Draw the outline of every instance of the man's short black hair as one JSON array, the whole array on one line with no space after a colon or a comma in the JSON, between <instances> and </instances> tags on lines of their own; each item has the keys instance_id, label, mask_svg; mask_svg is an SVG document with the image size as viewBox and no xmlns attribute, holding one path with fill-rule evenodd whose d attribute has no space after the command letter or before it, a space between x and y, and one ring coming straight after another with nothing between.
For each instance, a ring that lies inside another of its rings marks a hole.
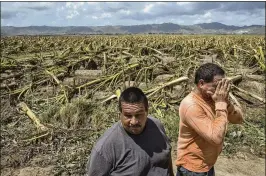
<instances>
[{"instance_id":1,"label":"man's short black hair","mask_svg":"<svg viewBox=\"0 0 266 176\"><path fill-rule=\"evenodd\" d=\"M122 112L121 102L122 104L122 102L131 103L143 103L145 107L146 112L148 109L148 101L146 96L141 89L140 89L136 87L130 87L126 89L121 93L121 94L119 98L119 111Z\"/></svg>"},{"instance_id":2,"label":"man's short black hair","mask_svg":"<svg viewBox=\"0 0 266 176\"><path fill-rule=\"evenodd\" d=\"M198 84L199 80L201 79L208 83L208 82L212 82L214 77L214 76L219 75L223 76L224 74L225 76L225 73L223 69L219 66L215 64L211 63L207 63L202 65L196 70L195 76L195 80L194 83L197 84Z\"/></svg>"}]
</instances>

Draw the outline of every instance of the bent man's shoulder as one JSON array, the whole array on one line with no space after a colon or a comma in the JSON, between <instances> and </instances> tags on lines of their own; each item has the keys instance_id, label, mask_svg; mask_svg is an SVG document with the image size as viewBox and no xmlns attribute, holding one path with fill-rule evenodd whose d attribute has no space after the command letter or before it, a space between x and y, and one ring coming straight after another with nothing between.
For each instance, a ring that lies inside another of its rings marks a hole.
<instances>
[{"instance_id":1,"label":"bent man's shoulder","mask_svg":"<svg viewBox=\"0 0 266 176\"><path fill-rule=\"evenodd\" d=\"M181 100L180 107L182 106L183 107L190 107L188 106L196 104L196 102L194 98L192 93L188 94L182 101Z\"/></svg>"},{"instance_id":2,"label":"bent man's shoulder","mask_svg":"<svg viewBox=\"0 0 266 176\"><path fill-rule=\"evenodd\" d=\"M156 127L160 129L160 131L164 132L162 133L165 134L165 131L163 123L158 119L149 115L148 118L149 120L153 122L156 126Z\"/></svg>"},{"instance_id":3,"label":"bent man's shoulder","mask_svg":"<svg viewBox=\"0 0 266 176\"><path fill-rule=\"evenodd\" d=\"M88 176L103 175L107 175L110 171L113 166L114 157L113 150L115 147L116 139L119 133L119 122L117 122L111 127L105 131L102 135L97 141L91 151L86 168L87 172L86 170Z\"/></svg>"},{"instance_id":4,"label":"bent man's shoulder","mask_svg":"<svg viewBox=\"0 0 266 176\"><path fill-rule=\"evenodd\" d=\"M162 124L160 120L150 115L149 114L148 119L149 119L155 123L158 124Z\"/></svg>"},{"instance_id":5,"label":"bent man's shoulder","mask_svg":"<svg viewBox=\"0 0 266 176\"><path fill-rule=\"evenodd\" d=\"M157 124L155 125L161 129L161 130L165 131L164 128L164 126L162 122L158 119L154 117L149 115L148 118L150 120L155 124Z\"/></svg>"},{"instance_id":6,"label":"bent man's shoulder","mask_svg":"<svg viewBox=\"0 0 266 176\"><path fill-rule=\"evenodd\" d=\"M99 152L103 150L108 149L114 142L116 138L117 140L117 138L119 131L119 122L116 122L115 124L105 131L102 135L97 141L95 144L94 149L95 151Z\"/></svg>"},{"instance_id":7,"label":"bent man's shoulder","mask_svg":"<svg viewBox=\"0 0 266 176\"><path fill-rule=\"evenodd\" d=\"M196 111L201 111L202 109L198 102L196 101L194 96L191 93L187 95L181 102L179 108L179 114L182 119L186 117L185 115L188 111L192 111L196 113L198 112Z\"/></svg>"}]
</instances>

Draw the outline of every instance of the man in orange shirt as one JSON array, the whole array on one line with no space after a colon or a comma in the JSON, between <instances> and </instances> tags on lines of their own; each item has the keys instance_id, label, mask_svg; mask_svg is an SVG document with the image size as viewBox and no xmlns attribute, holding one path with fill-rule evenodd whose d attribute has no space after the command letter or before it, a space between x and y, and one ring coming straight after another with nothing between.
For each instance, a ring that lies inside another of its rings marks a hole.
<instances>
[{"instance_id":1,"label":"man in orange shirt","mask_svg":"<svg viewBox=\"0 0 266 176\"><path fill-rule=\"evenodd\" d=\"M196 89L194 90L182 100L179 110L180 121L179 128L179 136L177 145L177 158L176 162L177 168L177 176L214 176L214 165L218 157L222 150L223 143L227 128L228 122L236 124L241 124L243 121L243 115L241 110L239 107L235 106L229 101L230 81L225 78L225 73L223 69L217 65L212 63L206 63L198 68L195 75L195 79Z\"/></svg>"}]
</instances>

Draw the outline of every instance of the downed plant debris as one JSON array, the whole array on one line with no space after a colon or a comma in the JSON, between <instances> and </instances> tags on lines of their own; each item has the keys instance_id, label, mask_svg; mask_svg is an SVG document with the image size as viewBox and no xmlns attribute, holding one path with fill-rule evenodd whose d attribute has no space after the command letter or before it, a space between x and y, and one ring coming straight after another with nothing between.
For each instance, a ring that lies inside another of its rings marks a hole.
<instances>
[{"instance_id":1,"label":"downed plant debris","mask_svg":"<svg viewBox=\"0 0 266 176\"><path fill-rule=\"evenodd\" d=\"M264 76L265 72L265 42L263 36L189 36L167 35L139 35L105 36L100 36L23 36L5 37L1 39L1 47L2 53L1 64L1 172L11 168L21 168L33 165L40 167L52 167L53 175L80 175L84 174L87 158L93 145L103 131L119 119L117 108L117 99L124 88L128 86L136 86L141 88L149 98L150 108L150 114L161 120L164 124L168 135L173 142L177 141L179 119L177 111L180 101L192 90L194 72L201 63L213 62L222 66L234 83L230 96L233 102L244 109L245 117L244 126L230 125L225 142L225 153L232 153L244 146L251 152L259 156L265 156L264 148L265 142L264 130L265 84Z\"/></svg>"}]
</instances>

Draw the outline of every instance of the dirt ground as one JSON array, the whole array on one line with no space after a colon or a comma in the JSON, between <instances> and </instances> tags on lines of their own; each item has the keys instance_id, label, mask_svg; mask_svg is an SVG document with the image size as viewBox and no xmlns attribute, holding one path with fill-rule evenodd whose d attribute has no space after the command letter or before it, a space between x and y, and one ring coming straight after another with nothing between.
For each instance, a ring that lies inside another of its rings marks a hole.
<instances>
[{"instance_id":1,"label":"dirt ground","mask_svg":"<svg viewBox=\"0 0 266 176\"><path fill-rule=\"evenodd\" d=\"M230 158L228 156L220 155L218 159L214 167L215 167L215 176L265 176L265 159L249 154L245 153L237 153L234 157ZM177 167L173 166L174 170L175 175L176 173L176 168ZM173 156L173 163L175 159L175 156Z\"/></svg>"},{"instance_id":2,"label":"dirt ground","mask_svg":"<svg viewBox=\"0 0 266 176\"><path fill-rule=\"evenodd\" d=\"M265 159L256 157L254 156L246 158L234 158L234 159L223 156L220 156L215 166L216 176L265 176Z\"/></svg>"},{"instance_id":3,"label":"dirt ground","mask_svg":"<svg viewBox=\"0 0 266 176\"><path fill-rule=\"evenodd\" d=\"M249 154L240 153L235 156L231 158L222 155L219 157L215 167L216 176L265 176L265 159ZM6 176L47 176L54 175L53 172L54 168L53 166L49 166L44 168L38 167L33 167L35 166L31 167L27 167L19 169L5 168L5 169L1 171L1 175ZM174 171L176 174L176 168L174 165ZM174 155L173 158L173 162L175 158L175 156ZM67 174L62 174L65 175L69 175Z\"/></svg>"}]
</instances>

